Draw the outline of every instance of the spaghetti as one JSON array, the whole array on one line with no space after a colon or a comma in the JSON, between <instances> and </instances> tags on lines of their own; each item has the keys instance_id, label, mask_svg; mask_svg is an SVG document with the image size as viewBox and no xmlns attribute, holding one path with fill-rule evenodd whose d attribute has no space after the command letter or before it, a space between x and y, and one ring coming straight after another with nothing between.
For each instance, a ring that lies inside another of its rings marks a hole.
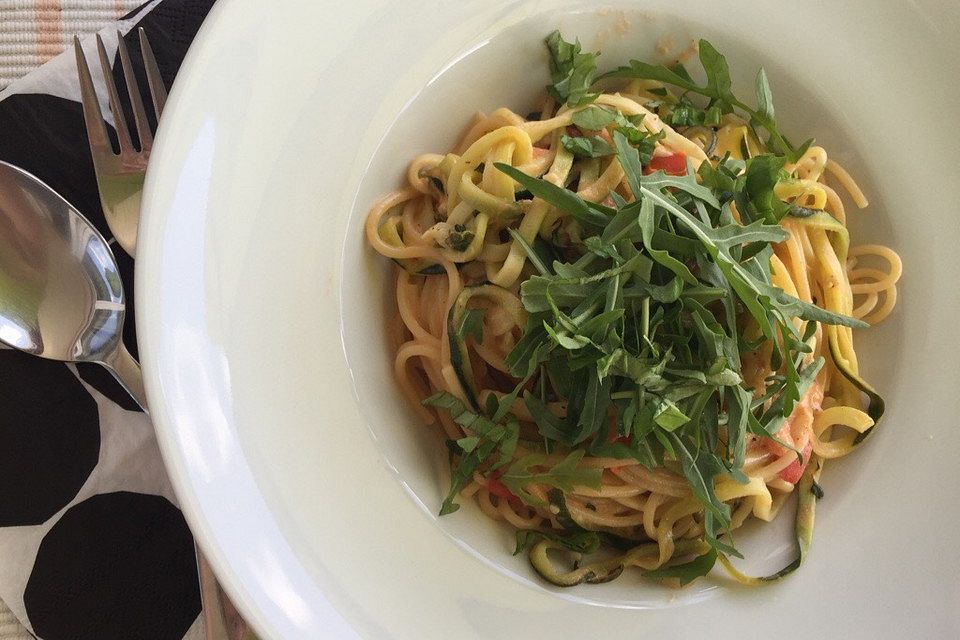
<instances>
[{"instance_id":1,"label":"spaghetti","mask_svg":"<svg viewBox=\"0 0 960 640\"><path fill-rule=\"evenodd\" d=\"M874 325L893 311L902 265L894 250L874 244L850 246L842 191L861 210L868 202L850 175L819 146L790 147L773 125L769 91L758 90L758 112L750 112L730 94L710 95L710 87L692 89L686 75L635 62L608 76L629 78L625 85L593 94L569 89L587 55L554 33L549 39L553 83L538 112L525 117L504 108L474 117L450 153L418 156L409 166L407 185L381 198L370 211L364 231L371 247L396 262L396 314L390 330L398 384L425 424L438 424L454 453L453 487L443 512L455 510L455 499L474 499L485 514L521 530L519 541L542 576L559 585L606 581L632 565L657 578L684 583L707 572L717 558L741 582L778 578L797 566L808 545L822 461L846 455L864 439L882 412L882 400L859 376L852 317ZM730 533L750 517L771 521L799 485L797 528L801 557L780 573L761 579L746 577L733 567ZM584 555L601 545L622 551L564 571L546 555L553 547ZM780 301L756 314L744 282ZM701 41L701 57L709 78L720 70ZM684 371L680 363L704 362L702 370ZM724 247L721 238L755 229ZM720 345L707 361L702 359L715 338ZM770 174L766 196L756 187ZM618 224L627 240L611 240ZM671 334L685 332L706 337L694 340ZM765 329L763 319L787 316Z\"/></svg>"}]
</instances>

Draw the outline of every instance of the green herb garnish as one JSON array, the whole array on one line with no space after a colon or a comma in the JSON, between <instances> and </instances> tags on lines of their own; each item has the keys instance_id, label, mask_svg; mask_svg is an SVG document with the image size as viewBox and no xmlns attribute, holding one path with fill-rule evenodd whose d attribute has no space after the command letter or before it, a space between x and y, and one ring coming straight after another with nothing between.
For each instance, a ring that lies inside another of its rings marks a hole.
<instances>
[{"instance_id":1,"label":"green herb garnish","mask_svg":"<svg viewBox=\"0 0 960 640\"><path fill-rule=\"evenodd\" d=\"M761 67L756 78L756 94L757 108L750 107L733 94L729 68L725 58L707 40L699 40L699 59L707 79L706 85L698 85L682 67L667 67L663 65L655 65L637 60L631 60L629 66L622 66L597 78L623 77L656 80L679 88L687 92L705 97L709 100L705 108L701 109L704 115L700 120L696 115L684 115L691 120L686 124L709 124L706 114L714 110L709 119L718 121L717 112L721 114L732 113L738 109L748 115L750 126L755 130L762 129L767 132L769 146L778 154L785 156L792 161L798 159L812 143L812 139L797 148L782 135L776 123L771 91L766 73ZM697 109L687 102L687 114Z\"/></svg>"},{"instance_id":2,"label":"green herb garnish","mask_svg":"<svg viewBox=\"0 0 960 640\"><path fill-rule=\"evenodd\" d=\"M562 135L560 141L562 146L573 154L574 156L584 158L597 158L612 155L616 153L615 149L605 140L598 136L587 137Z\"/></svg>"},{"instance_id":3,"label":"green herb garnish","mask_svg":"<svg viewBox=\"0 0 960 640\"><path fill-rule=\"evenodd\" d=\"M756 79L756 109L733 95L727 62L707 41L700 41L700 60L708 82L699 86L683 68L634 62L602 76L660 80L686 92L678 99L669 99L671 123L715 127L724 113L744 112L753 130L764 130L770 151L742 161L727 157L681 176L644 172L659 138L642 128L642 116L626 116L606 106L590 105L573 114L572 123L582 131L610 135L561 136L560 144L578 158L614 157L622 166L633 200L615 194L603 204L586 201L575 192L500 162L493 166L520 184L524 197L539 198L563 214L578 233L575 246L559 246L540 236L532 243L510 228L514 243L528 255L530 267L519 291L528 320L505 364L516 385L510 394L470 408L450 394L438 393L423 402L448 412L469 434L449 444L454 459L451 487L440 514L456 511L455 497L475 473L497 472L499 481L528 506L545 506L534 486L548 490L550 508L567 533L535 532L518 534L517 552L529 546L591 553L610 533L586 531L567 513L563 497L579 486L600 487L601 471L579 466L586 454L636 460L649 468L667 466L683 474L703 508L704 541L685 549L689 562L648 572L648 576L689 582L738 553L730 536L731 508L716 495L718 480L748 481L741 471L750 437L774 438L824 366L824 358L811 358L811 340L819 324L863 327L864 323L799 300L773 285L770 263L773 245L789 238L778 222L788 214L836 233L828 215L780 201L773 188L787 177L783 167L805 151L790 144L778 129L768 80L762 68ZM597 57L553 33L547 38L552 82L547 91L560 102L576 108L591 102ZM771 376L756 390L741 379L741 354L769 346ZM482 311L467 308L449 330L460 340L482 340ZM511 404L520 395L537 428L524 432L526 456L515 458L521 432ZM805 499L800 546L805 553L812 524L812 501ZM875 391L842 366L840 372L874 399ZM823 493L809 471L806 490L819 498ZM474 237L465 229L455 229L459 243L465 248ZM552 402L565 402L565 413L559 416L549 409ZM596 579L608 579L617 572L616 562ZM870 414L881 415L883 404L877 395ZM695 104L690 95L708 98L705 104Z\"/></svg>"},{"instance_id":4,"label":"green herb garnish","mask_svg":"<svg viewBox=\"0 0 960 640\"><path fill-rule=\"evenodd\" d=\"M552 84L547 86L547 92L561 104L565 103L571 106L576 106L590 102L595 99L598 94L589 91L593 83L597 65L596 60L598 53L583 53L578 39L573 43L564 41L559 31L554 31L544 40L551 56L549 62Z\"/></svg>"},{"instance_id":5,"label":"green herb garnish","mask_svg":"<svg viewBox=\"0 0 960 640\"><path fill-rule=\"evenodd\" d=\"M451 231L449 237L449 243L451 248L457 251L464 251L467 249L474 239L475 235L473 231L469 230L463 225L458 224Z\"/></svg>"}]
</instances>

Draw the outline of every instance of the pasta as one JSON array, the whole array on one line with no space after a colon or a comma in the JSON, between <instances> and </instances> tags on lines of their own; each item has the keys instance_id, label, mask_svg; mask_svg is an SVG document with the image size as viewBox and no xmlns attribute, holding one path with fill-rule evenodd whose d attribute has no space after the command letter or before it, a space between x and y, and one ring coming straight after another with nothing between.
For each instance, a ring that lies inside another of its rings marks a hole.
<instances>
[{"instance_id":1,"label":"pasta","mask_svg":"<svg viewBox=\"0 0 960 640\"><path fill-rule=\"evenodd\" d=\"M903 264L893 250L873 243L850 246L844 197L861 210L868 202L854 180L820 145L791 147L775 127L764 74L755 112L730 95L668 75L666 68L634 63L611 74L628 82L592 95L591 55L553 33L548 40L553 82L537 112L525 117L505 108L475 116L450 153L420 155L409 164L407 185L380 198L368 215L364 232L372 249L396 262L395 372L400 388L424 423L437 425L454 452L453 487L442 514L456 509L455 500L475 500L486 516L510 523L539 573L559 586L607 581L633 565L655 578L682 583L707 572L718 558L736 579L749 583L781 577L797 566L808 543L822 461L847 455L871 431L882 410L882 400L860 376L854 338L859 322L879 323L893 311ZM772 521L793 491L801 493L797 525L801 556L782 572L762 579L746 577L733 566L730 534L749 517ZM588 555L602 543L622 551L563 571L546 554L552 548ZM713 338L732 346L695 371L679 371L684 346L702 355ZM725 74L708 42L699 46L707 78ZM668 331L706 336L696 343ZM752 285L767 298L742 291ZM588 440L568 430L592 431ZM553 361L542 352L564 354Z\"/></svg>"}]
</instances>

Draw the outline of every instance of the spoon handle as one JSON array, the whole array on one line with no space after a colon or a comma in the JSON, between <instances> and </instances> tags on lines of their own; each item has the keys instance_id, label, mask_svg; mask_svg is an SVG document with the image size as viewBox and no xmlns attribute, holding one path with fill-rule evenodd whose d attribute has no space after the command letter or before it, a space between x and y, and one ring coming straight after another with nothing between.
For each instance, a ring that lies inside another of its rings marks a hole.
<instances>
[{"instance_id":1,"label":"spoon handle","mask_svg":"<svg viewBox=\"0 0 960 640\"><path fill-rule=\"evenodd\" d=\"M148 411L141 369L140 365L121 342L118 347L103 363L116 379L144 411Z\"/></svg>"}]
</instances>

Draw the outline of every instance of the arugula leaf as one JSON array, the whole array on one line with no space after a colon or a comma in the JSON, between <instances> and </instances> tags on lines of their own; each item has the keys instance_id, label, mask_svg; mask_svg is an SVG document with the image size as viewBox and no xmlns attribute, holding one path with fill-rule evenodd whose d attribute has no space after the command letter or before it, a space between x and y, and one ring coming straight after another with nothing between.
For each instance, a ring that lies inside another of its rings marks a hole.
<instances>
[{"instance_id":1,"label":"arugula leaf","mask_svg":"<svg viewBox=\"0 0 960 640\"><path fill-rule=\"evenodd\" d=\"M824 364L824 358L819 357L801 370L793 378L786 381L780 394L771 402L770 406L756 422L750 421L748 416L748 425L753 424L752 432L764 436L771 436L779 431L792 413L793 407L789 400L795 400L804 396L812 385Z\"/></svg>"},{"instance_id":2,"label":"arugula leaf","mask_svg":"<svg viewBox=\"0 0 960 640\"><path fill-rule=\"evenodd\" d=\"M701 39L699 43L699 59L707 78L706 86L697 85L681 66L670 68L661 65L653 65L632 59L628 66L623 66L597 77L597 80L614 77L622 77L655 80L678 87L688 92L709 98L709 107L718 109L722 113L730 113L738 109L746 114L752 126L764 129L768 134L770 146L774 152L794 163L809 147L811 141L798 148L793 147L780 132L774 117L772 97L765 71L757 79L758 109L752 108L737 98L732 92L729 69L725 58L708 41Z\"/></svg>"},{"instance_id":3,"label":"arugula leaf","mask_svg":"<svg viewBox=\"0 0 960 640\"><path fill-rule=\"evenodd\" d=\"M574 450L554 466L545 471L534 471L533 467L544 467L548 457L543 454L529 454L513 463L505 474L500 477L500 481L525 503L534 506L541 506L545 503L528 492L526 487L532 484L540 484L555 487L565 493L569 493L577 486L584 486L596 489L601 486L601 469L581 469L576 467L584 456L584 450Z\"/></svg>"},{"instance_id":4,"label":"arugula leaf","mask_svg":"<svg viewBox=\"0 0 960 640\"><path fill-rule=\"evenodd\" d=\"M609 217L597 211L596 206L588 203L574 193L545 180L532 177L505 163L496 163L495 167L515 180L531 192L534 196L539 197L564 212L569 214L585 225L601 228L609 221Z\"/></svg>"},{"instance_id":5,"label":"arugula leaf","mask_svg":"<svg viewBox=\"0 0 960 640\"><path fill-rule=\"evenodd\" d=\"M548 334L561 348L572 351L581 349L593 343L589 338L576 334L571 335L568 331L557 331L549 324L545 322L544 327Z\"/></svg>"},{"instance_id":6,"label":"arugula leaf","mask_svg":"<svg viewBox=\"0 0 960 640\"><path fill-rule=\"evenodd\" d=\"M642 186L652 190L660 190L672 188L682 191L704 202L714 208L719 208L719 202L709 188L699 184L695 175L691 172L684 176L671 176L662 171L657 171L649 175L644 175L638 152L620 131L615 131L613 136L619 160L623 168L632 192L638 200Z\"/></svg>"},{"instance_id":7,"label":"arugula leaf","mask_svg":"<svg viewBox=\"0 0 960 640\"><path fill-rule=\"evenodd\" d=\"M791 205L780 200L774 195L774 188L779 181L786 161L785 157L767 154L753 157L747 161L745 173L737 180L736 197L738 209L748 220L764 220L771 224L777 224L789 210Z\"/></svg>"},{"instance_id":8,"label":"arugula leaf","mask_svg":"<svg viewBox=\"0 0 960 640\"><path fill-rule=\"evenodd\" d=\"M655 65L637 60L630 60L629 65L620 67L597 77L597 80L612 78L632 78L654 80L679 87L685 90L699 93L703 90L696 84L682 66L671 68L661 65Z\"/></svg>"},{"instance_id":9,"label":"arugula leaf","mask_svg":"<svg viewBox=\"0 0 960 640\"><path fill-rule=\"evenodd\" d=\"M460 459L459 464L452 469L451 478L451 485L448 493L443 501L439 514L441 516L456 512L461 507L456 501L457 495L465 488L480 465L493 451L496 447L496 441L486 441L468 453L463 451L464 455Z\"/></svg>"},{"instance_id":10,"label":"arugula leaf","mask_svg":"<svg viewBox=\"0 0 960 640\"><path fill-rule=\"evenodd\" d=\"M719 105L714 105L704 108L697 106L686 94L682 94L669 113L664 116L664 121L674 127L695 126L719 126L723 113Z\"/></svg>"},{"instance_id":11,"label":"arugula leaf","mask_svg":"<svg viewBox=\"0 0 960 640\"><path fill-rule=\"evenodd\" d=\"M701 39L699 43L699 58L707 77L706 94L713 96L717 96L717 100L726 103L726 107L731 110L735 100L732 96L731 91L732 84L728 65L724 56L719 53L709 41Z\"/></svg>"},{"instance_id":12,"label":"arugula leaf","mask_svg":"<svg viewBox=\"0 0 960 640\"><path fill-rule=\"evenodd\" d=\"M715 456L711 456L708 452L698 451L695 457L681 437L675 434L670 434L669 438L679 458L683 471L694 493L709 511L723 523L728 523L730 515L729 506L719 500L714 490L714 478L724 471Z\"/></svg>"},{"instance_id":13,"label":"arugula leaf","mask_svg":"<svg viewBox=\"0 0 960 640\"><path fill-rule=\"evenodd\" d=\"M669 251L654 248L653 243L655 224L654 216L655 214L653 202L648 199L642 199L638 214L638 224L641 230L643 243L649 253L654 260L672 272L686 283L692 285L698 284L698 280L691 272L687 265L670 255Z\"/></svg>"},{"instance_id":14,"label":"arugula leaf","mask_svg":"<svg viewBox=\"0 0 960 640\"><path fill-rule=\"evenodd\" d=\"M447 411L453 420L475 434L453 442L451 452L459 455L459 460L456 464L451 460L451 485L448 493L444 500L439 515L446 515L459 509L456 498L482 464L499 448L501 453L499 460L495 463L493 468L503 465L513 457L519 435L519 426L515 419L509 420L506 426L498 424L470 410L456 397L446 392L439 392L421 401L423 405L436 407Z\"/></svg>"},{"instance_id":15,"label":"arugula leaf","mask_svg":"<svg viewBox=\"0 0 960 640\"><path fill-rule=\"evenodd\" d=\"M543 327L543 316L539 314L531 314L523 335L505 360L506 365L512 376L520 378L524 377L534 370L548 350L547 346L548 337Z\"/></svg>"},{"instance_id":16,"label":"arugula leaf","mask_svg":"<svg viewBox=\"0 0 960 640\"><path fill-rule=\"evenodd\" d=\"M675 277L663 285L654 285L641 281L637 281L631 286L623 290L624 298L634 298L638 297L649 298L654 301L667 304L675 302L682 297L701 296L705 293L705 287L685 288L682 278Z\"/></svg>"},{"instance_id":17,"label":"arugula leaf","mask_svg":"<svg viewBox=\"0 0 960 640\"><path fill-rule=\"evenodd\" d=\"M573 137L566 135L562 135L560 141L562 146L573 154L574 156L582 158L598 158L613 155L616 151L608 142L599 136L585 137L581 136Z\"/></svg>"},{"instance_id":18,"label":"arugula leaf","mask_svg":"<svg viewBox=\"0 0 960 640\"><path fill-rule=\"evenodd\" d=\"M508 228L507 230L514 241L518 243L523 249L531 263L538 271L543 276L547 276L551 275L550 269L544 262L541 254L534 249L523 237L516 229Z\"/></svg>"},{"instance_id":19,"label":"arugula leaf","mask_svg":"<svg viewBox=\"0 0 960 640\"><path fill-rule=\"evenodd\" d=\"M491 420L471 410L457 397L447 392L438 392L423 400L422 404L426 406L433 406L447 411L456 423L478 435L490 439L498 439L504 435L504 430L502 426L495 423Z\"/></svg>"},{"instance_id":20,"label":"arugula leaf","mask_svg":"<svg viewBox=\"0 0 960 640\"><path fill-rule=\"evenodd\" d=\"M456 445L465 453L469 453L476 449L476 447L480 444L481 440L478 436L467 436L459 439L455 441Z\"/></svg>"},{"instance_id":21,"label":"arugula leaf","mask_svg":"<svg viewBox=\"0 0 960 640\"><path fill-rule=\"evenodd\" d=\"M749 390L737 385L726 388L727 410L727 446L732 468L739 469L743 467L746 451L746 436L752 396Z\"/></svg>"},{"instance_id":22,"label":"arugula leaf","mask_svg":"<svg viewBox=\"0 0 960 640\"><path fill-rule=\"evenodd\" d=\"M758 323L765 336L769 339L774 338L774 329L770 317L771 310L779 314L782 326L793 326L787 321L794 317L830 324L861 328L869 325L859 320L831 312L793 297L759 278L730 256L729 248L741 242L741 237L733 233L723 232L708 227L662 195L641 187L641 192L683 222L701 242L730 285ZM774 232L756 229L743 238L771 237Z\"/></svg>"},{"instance_id":23,"label":"arugula leaf","mask_svg":"<svg viewBox=\"0 0 960 640\"><path fill-rule=\"evenodd\" d=\"M665 431L671 432L688 423L691 419L681 411L671 399L664 398L661 402L654 417L654 422Z\"/></svg>"},{"instance_id":24,"label":"arugula leaf","mask_svg":"<svg viewBox=\"0 0 960 640\"><path fill-rule=\"evenodd\" d=\"M861 320L845 315L832 312L810 303L805 302L787 294L780 289L768 285L760 287L774 301L784 318L790 318L795 317L824 324L844 326L852 328L869 328L869 324Z\"/></svg>"},{"instance_id":25,"label":"arugula leaf","mask_svg":"<svg viewBox=\"0 0 960 640\"><path fill-rule=\"evenodd\" d=\"M722 159L715 168L710 162L705 162L701 163L698 173L702 185L709 188L713 191L724 195L727 197L720 197L721 203L733 197L736 190L736 182L742 167L735 166L729 159Z\"/></svg>"},{"instance_id":26,"label":"arugula leaf","mask_svg":"<svg viewBox=\"0 0 960 640\"><path fill-rule=\"evenodd\" d=\"M664 390L670 383L663 375L670 357L669 353L660 360L652 359L645 359L635 356L622 348L617 348L611 353L598 360L598 372L600 376L616 375L630 379L636 386L649 391L659 392Z\"/></svg>"},{"instance_id":27,"label":"arugula leaf","mask_svg":"<svg viewBox=\"0 0 960 640\"><path fill-rule=\"evenodd\" d=\"M596 59L599 53L583 53L578 39L573 44L564 40L559 31L554 31L544 40L550 55L549 64L552 84L547 86L547 92L561 104L565 103L570 106L578 106L593 101L597 95L589 93L596 71Z\"/></svg>"},{"instance_id":28,"label":"arugula leaf","mask_svg":"<svg viewBox=\"0 0 960 640\"><path fill-rule=\"evenodd\" d=\"M612 380L608 377L602 378L594 371L589 377L583 398L583 403L577 421L578 430L574 435L570 444L574 445L578 444L597 432L607 423L607 412L610 402L610 391Z\"/></svg>"},{"instance_id":29,"label":"arugula leaf","mask_svg":"<svg viewBox=\"0 0 960 640\"><path fill-rule=\"evenodd\" d=\"M572 123L579 128L583 130L597 131L605 128L617 121L619 117L623 117L617 112L608 108L594 105L581 110L573 114L572 119Z\"/></svg>"},{"instance_id":30,"label":"arugula leaf","mask_svg":"<svg viewBox=\"0 0 960 640\"><path fill-rule=\"evenodd\" d=\"M652 134L642 127L642 123L630 122L619 122L619 126L614 131L625 137L630 144L635 146L640 160L641 164L645 166L649 164L652 159L657 143L664 139L667 131L663 130L656 134Z\"/></svg>"},{"instance_id":31,"label":"arugula leaf","mask_svg":"<svg viewBox=\"0 0 960 640\"><path fill-rule=\"evenodd\" d=\"M519 443L520 429L519 422L516 417L511 414L507 414L504 429L505 433L503 437L498 440L499 453L499 457L489 468L490 471L495 471L509 463L513 458ZM505 404L508 407L512 406L512 399Z\"/></svg>"},{"instance_id":32,"label":"arugula leaf","mask_svg":"<svg viewBox=\"0 0 960 640\"><path fill-rule=\"evenodd\" d=\"M569 439L564 426L564 421L549 410L544 402L534 394L528 391L524 393L524 402L527 408L534 420L542 437L557 441L566 441Z\"/></svg>"},{"instance_id":33,"label":"arugula leaf","mask_svg":"<svg viewBox=\"0 0 960 640\"><path fill-rule=\"evenodd\" d=\"M758 72L756 79L756 88L757 106L758 115L768 121L775 121L775 113L772 94L767 76L765 71L762 66Z\"/></svg>"}]
</instances>

